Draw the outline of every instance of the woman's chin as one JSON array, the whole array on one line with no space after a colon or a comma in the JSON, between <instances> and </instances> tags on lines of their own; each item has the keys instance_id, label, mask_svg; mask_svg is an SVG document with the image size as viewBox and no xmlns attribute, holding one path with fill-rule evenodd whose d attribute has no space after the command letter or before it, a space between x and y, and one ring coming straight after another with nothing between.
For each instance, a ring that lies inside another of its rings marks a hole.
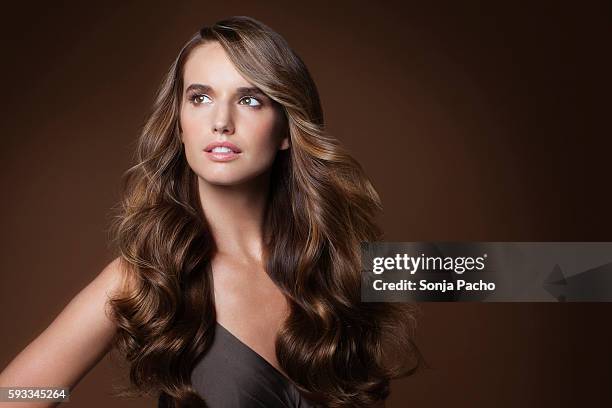
<instances>
[{"instance_id":1,"label":"woman's chin","mask_svg":"<svg viewBox=\"0 0 612 408\"><path fill-rule=\"evenodd\" d=\"M241 185L248 181L248 179L237 177L224 176L222 177L199 177L201 183L204 183L209 185L218 186L223 186L228 187Z\"/></svg>"}]
</instances>

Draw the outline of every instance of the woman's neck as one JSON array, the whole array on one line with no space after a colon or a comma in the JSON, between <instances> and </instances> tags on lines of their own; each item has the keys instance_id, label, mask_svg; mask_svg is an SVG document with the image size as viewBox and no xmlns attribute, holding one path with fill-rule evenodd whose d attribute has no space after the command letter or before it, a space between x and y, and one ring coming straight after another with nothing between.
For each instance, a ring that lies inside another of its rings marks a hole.
<instances>
[{"instance_id":1,"label":"woman's neck","mask_svg":"<svg viewBox=\"0 0 612 408\"><path fill-rule=\"evenodd\" d=\"M217 247L217 254L222 255L230 255L249 262L255 261L262 262L263 228L264 216L267 204L270 178L269 173L260 176L244 184L228 186L212 184L198 177L198 184L200 200L204 214L209 225Z\"/></svg>"}]
</instances>

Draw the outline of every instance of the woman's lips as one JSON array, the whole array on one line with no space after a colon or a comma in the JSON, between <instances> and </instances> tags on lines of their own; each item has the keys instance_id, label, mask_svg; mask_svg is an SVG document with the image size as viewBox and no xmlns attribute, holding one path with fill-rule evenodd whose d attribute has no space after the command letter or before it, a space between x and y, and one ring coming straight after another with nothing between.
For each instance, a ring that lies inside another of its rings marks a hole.
<instances>
[{"instance_id":1,"label":"woman's lips","mask_svg":"<svg viewBox=\"0 0 612 408\"><path fill-rule=\"evenodd\" d=\"M212 161L223 162L231 161L237 159L240 155L242 153L230 152L212 152L205 151L205 153Z\"/></svg>"},{"instance_id":2,"label":"woman's lips","mask_svg":"<svg viewBox=\"0 0 612 408\"><path fill-rule=\"evenodd\" d=\"M232 143L228 141L216 141L218 142L213 142L208 145L203 149L208 152L209 152L216 148L224 148L229 149L236 153L241 153L241 149L239 147Z\"/></svg>"},{"instance_id":3,"label":"woman's lips","mask_svg":"<svg viewBox=\"0 0 612 408\"><path fill-rule=\"evenodd\" d=\"M204 149L204 151L208 156L211 160L219 162L225 162L237 159L242 152L240 148L234 144L228 141L219 141L208 144Z\"/></svg>"}]
</instances>

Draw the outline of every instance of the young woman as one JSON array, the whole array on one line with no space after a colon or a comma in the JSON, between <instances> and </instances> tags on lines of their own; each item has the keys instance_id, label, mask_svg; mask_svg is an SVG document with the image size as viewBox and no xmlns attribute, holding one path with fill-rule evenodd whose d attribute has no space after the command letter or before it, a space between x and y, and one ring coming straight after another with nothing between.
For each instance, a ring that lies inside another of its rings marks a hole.
<instances>
[{"instance_id":1,"label":"young woman","mask_svg":"<svg viewBox=\"0 0 612 408\"><path fill-rule=\"evenodd\" d=\"M79 294L46 331L22 352L2 374L0 383L13 385L57 380L71 387L112 347L120 351L130 363L131 391L159 397L159 406L260 407L381 407L389 392L389 380L412 373L421 361L413 342L414 310L408 305L360 302L360 242L380 239L382 235L373 218L380 207L379 197L358 163L342 147L337 139L326 133L317 89L304 63L282 37L263 24L249 17L233 17L202 29L183 46L160 87L151 116L142 131L136 153L136 163L126 174L125 194L111 233L119 255L92 283ZM68 357L64 364L51 362L31 380L29 365L38 363L45 348ZM76 349L61 351L61 342L70 342Z\"/></svg>"}]
</instances>

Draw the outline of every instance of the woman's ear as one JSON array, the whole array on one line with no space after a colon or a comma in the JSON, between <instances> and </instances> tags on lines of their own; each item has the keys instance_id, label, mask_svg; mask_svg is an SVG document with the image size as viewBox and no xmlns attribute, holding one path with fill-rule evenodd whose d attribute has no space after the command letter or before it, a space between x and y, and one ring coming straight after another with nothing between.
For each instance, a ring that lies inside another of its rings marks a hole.
<instances>
[{"instance_id":1,"label":"woman's ear","mask_svg":"<svg viewBox=\"0 0 612 408\"><path fill-rule=\"evenodd\" d=\"M288 118L283 108L277 105L281 110L282 114L277 116L280 120L279 124L280 124L282 130L280 130L281 138L281 142L278 150L285 150L289 149L290 145L290 129L288 123Z\"/></svg>"},{"instance_id":2,"label":"woman's ear","mask_svg":"<svg viewBox=\"0 0 612 408\"><path fill-rule=\"evenodd\" d=\"M289 140L289 136L287 136L282 139L281 144L279 150L285 150L289 148L290 147Z\"/></svg>"}]
</instances>

